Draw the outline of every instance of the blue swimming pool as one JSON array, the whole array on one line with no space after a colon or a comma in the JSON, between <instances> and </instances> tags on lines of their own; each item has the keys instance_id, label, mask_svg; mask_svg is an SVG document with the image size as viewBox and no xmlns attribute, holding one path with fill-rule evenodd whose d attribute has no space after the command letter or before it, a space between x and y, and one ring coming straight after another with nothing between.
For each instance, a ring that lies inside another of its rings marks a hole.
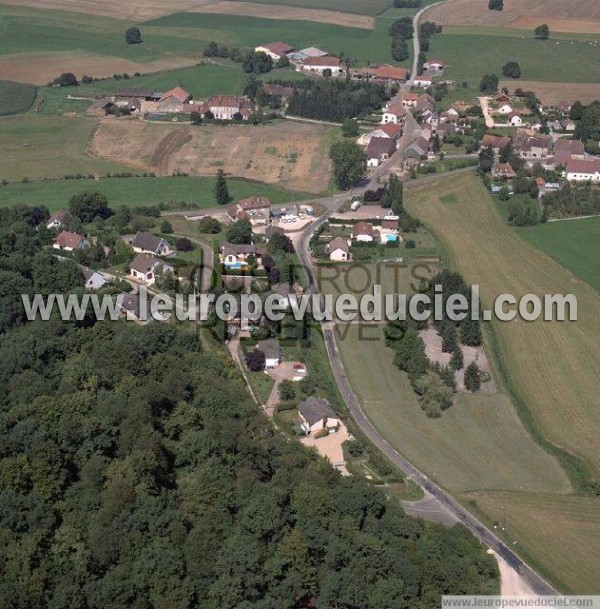
<instances>
[{"instance_id":1,"label":"blue swimming pool","mask_svg":"<svg viewBox=\"0 0 600 609\"><path fill-rule=\"evenodd\" d=\"M229 263L225 263L225 266L229 269L234 269L238 270L242 269L247 268L247 264L242 262L233 262Z\"/></svg>"},{"instance_id":2,"label":"blue swimming pool","mask_svg":"<svg viewBox=\"0 0 600 609\"><path fill-rule=\"evenodd\" d=\"M385 240L388 242L393 242L397 241L398 238L397 235L392 234L388 234L386 235L385 236Z\"/></svg>"}]
</instances>

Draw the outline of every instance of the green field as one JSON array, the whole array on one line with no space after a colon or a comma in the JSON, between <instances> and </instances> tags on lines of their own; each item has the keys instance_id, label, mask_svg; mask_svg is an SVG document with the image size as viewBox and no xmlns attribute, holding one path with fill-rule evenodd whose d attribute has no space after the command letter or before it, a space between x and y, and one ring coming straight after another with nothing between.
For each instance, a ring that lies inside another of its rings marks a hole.
<instances>
[{"instance_id":1,"label":"green field","mask_svg":"<svg viewBox=\"0 0 600 609\"><path fill-rule=\"evenodd\" d=\"M492 493L470 493L465 499L476 501L477 509L483 512L490 524L498 523L499 527L496 532L527 559L540 573L558 585L563 592L574 594L600 594L600 584L598 577L598 558L600 554L600 512L597 498L587 497L560 496L525 492L496 492Z\"/></svg>"},{"instance_id":2,"label":"green field","mask_svg":"<svg viewBox=\"0 0 600 609\"><path fill-rule=\"evenodd\" d=\"M261 3L266 4L280 5L297 7L309 9L323 9L351 13L367 15L376 15L387 9L391 4L391 0L261 0ZM254 0L242 0L251 2Z\"/></svg>"},{"instance_id":3,"label":"green field","mask_svg":"<svg viewBox=\"0 0 600 609\"><path fill-rule=\"evenodd\" d=\"M504 30L500 28L490 28L446 27L442 33L431 37L428 57L438 57L448 65L445 76L452 79L464 80L477 87L482 76L489 73L501 76L502 66L508 61L516 61L520 64L523 79L554 82L577 82L600 83L600 63L597 59L600 49L597 37L581 34L565 35L561 40L551 39L544 41L535 40L530 32L518 30ZM518 87L517 79L514 87Z\"/></svg>"},{"instance_id":4,"label":"green field","mask_svg":"<svg viewBox=\"0 0 600 609\"><path fill-rule=\"evenodd\" d=\"M34 102L37 90L35 86L31 85L0 80L0 115L6 115L20 113L26 111Z\"/></svg>"},{"instance_id":5,"label":"green field","mask_svg":"<svg viewBox=\"0 0 600 609\"><path fill-rule=\"evenodd\" d=\"M184 202L192 208L202 208L215 207L214 192L215 179L206 177L193 177L149 177L85 179L73 180L52 180L26 183L16 182L0 187L0 206L19 204L45 205L52 211L62 208L74 194L89 190L97 190L104 193L112 206L138 206L172 202ZM311 195L305 193L291 192L270 185L238 179L228 178L228 185L232 198L238 199L257 194L265 196L275 203L310 199Z\"/></svg>"},{"instance_id":6,"label":"green field","mask_svg":"<svg viewBox=\"0 0 600 609\"><path fill-rule=\"evenodd\" d=\"M20 180L26 177L30 179L62 177L66 174L86 174L102 175L108 172L114 173L132 170L118 164L90 157L86 153L87 144L98 124L98 120L55 117L35 117L28 115L20 117L7 117L0 119L0 148L4 152L0 157L0 179L11 181Z\"/></svg>"},{"instance_id":7,"label":"green field","mask_svg":"<svg viewBox=\"0 0 600 609\"><path fill-rule=\"evenodd\" d=\"M427 418L420 406L407 378L393 363L393 351L384 345L382 326L338 326L338 344L347 374L369 418L388 442L444 487L456 492L477 489L506 489L517 490L523 487L540 492L569 492L568 480L556 461L542 450L528 434L507 397L503 395L457 395L455 404L438 419Z\"/></svg>"},{"instance_id":8,"label":"green field","mask_svg":"<svg viewBox=\"0 0 600 609\"><path fill-rule=\"evenodd\" d=\"M568 269L575 275L600 292L600 259L598 252L600 241L600 218L588 218L568 221L553 222L529 228L518 229L519 235L546 253Z\"/></svg>"}]
</instances>

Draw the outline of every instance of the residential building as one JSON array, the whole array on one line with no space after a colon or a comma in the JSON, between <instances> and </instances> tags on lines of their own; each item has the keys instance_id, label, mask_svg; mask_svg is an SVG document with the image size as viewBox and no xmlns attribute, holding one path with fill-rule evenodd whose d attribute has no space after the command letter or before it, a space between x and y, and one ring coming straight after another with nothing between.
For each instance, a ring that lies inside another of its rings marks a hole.
<instances>
[{"instance_id":1,"label":"residential building","mask_svg":"<svg viewBox=\"0 0 600 609\"><path fill-rule=\"evenodd\" d=\"M103 273L87 267L81 267L85 282L84 284L87 289L94 290L100 289L110 281Z\"/></svg>"},{"instance_id":2,"label":"residential building","mask_svg":"<svg viewBox=\"0 0 600 609\"><path fill-rule=\"evenodd\" d=\"M567 181L600 183L600 158L595 158L591 159L571 159L567 162L566 169L566 177Z\"/></svg>"},{"instance_id":3,"label":"residential building","mask_svg":"<svg viewBox=\"0 0 600 609\"><path fill-rule=\"evenodd\" d=\"M423 64L423 68L427 73L432 74L441 74L444 70L445 64L440 60L432 59L427 61Z\"/></svg>"},{"instance_id":4,"label":"residential building","mask_svg":"<svg viewBox=\"0 0 600 609\"><path fill-rule=\"evenodd\" d=\"M416 107L418 103L421 96L417 93L415 93L408 91L402 91L394 100L398 99L401 105L405 107Z\"/></svg>"},{"instance_id":5,"label":"residential building","mask_svg":"<svg viewBox=\"0 0 600 609\"><path fill-rule=\"evenodd\" d=\"M565 166L570 158L579 159L585 159L585 150L583 142L579 140L558 139L554 144L554 153L555 165L560 165Z\"/></svg>"},{"instance_id":6,"label":"residential building","mask_svg":"<svg viewBox=\"0 0 600 609\"><path fill-rule=\"evenodd\" d=\"M90 246L89 241L82 236L68 231L61 231L59 234L53 244L53 248L66 251L72 251L84 249Z\"/></svg>"},{"instance_id":7,"label":"residential building","mask_svg":"<svg viewBox=\"0 0 600 609\"><path fill-rule=\"evenodd\" d=\"M519 127L523 125L523 120L521 116L518 112L514 111L508 114L508 121L511 126L514 126Z\"/></svg>"},{"instance_id":8,"label":"residential building","mask_svg":"<svg viewBox=\"0 0 600 609\"><path fill-rule=\"evenodd\" d=\"M164 273L174 272L174 267L148 253L141 253L136 256L130 265L130 275L135 279L147 285L155 284L157 277Z\"/></svg>"},{"instance_id":9,"label":"residential building","mask_svg":"<svg viewBox=\"0 0 600 609\"><path fill-rule=\"evenodd\" d=\"M481 149L491 146L494 152L497 153L511 143L511 139L506 136L500 136L489 134L487 134L483 137L481 145Z\"/></svg>"},{"instance_id":10,"label":"residential building","mask_svg":"<svg viewBox=\"0 0 600 609\"><path fill-rule=\"evenodd\" d=\"M278 339L270 339L266 340L258 341L257 348L265 354L265 369L271 369L276 368L281 362L281 351Z\"/></svg>"},{"instance_id":11,"label":"residential building","mask_svg":"<svg viewBox=\"0 0 600 609\"><path fill-rule=\"evenodd\" d=\"M141 316L139 294L135 293L126 293L118 295L116 303L118 309L120 309L121 314L129 320L139 321Z\"/></svg>"},{"instance_id":12,"label":"residential building","mask_svg":"<svg viewBox=\"0 0 600 609\"><path fill-rule=\"evenodd\" d=\"M395 123L389 122L382 125L373 131L360 136L357 141L361 146L368 146L372 138L391 138L396 140L402 135L402 128Z\"/></svg>"},{"instance_id":13,"label":"residential building","mask_svg":"<svg viewBox=\"0 0 600 609\"><path fill-rule=\"evenodd\" d=\"M400 84L406 82L408 73L406 68L398 67L387 64L365 68L355 68L350 70L351 78L360 79L367 79L373 82L378 82L388 84Z\"/></svg>"},{"instance_id":14,"label":"residential building","mask_svg":"<svg viewBox=\"0 0 600 609\"><path fill-rule=\"evenodd\" d=\"M399 103L389 103L386 107L382 115L382 124L387 124L404 125L406 119L406 115L408 111L405 106Z\"/></svg>"},{"instance_id":15,"label":"residential building","mask_svg":"<svg viewBox=\"0 0 600 609\"><path fill-rule=\"evenodd\" d=\"M297 406L300 422L300 426L306 435L310 435L324 429L331 433L337 431L340 425L340 420L338 416L325 399L318 398L311 396L302 402Z\"/></svg>"},{"instance_id":16,"label":"residential building","mask_svg":"<svg viewBox=\"0 0 600 609\"><path fill-rule=\"evenodd\" d=\"M58 210L51 215L48 219L46 225L49 230L62 228L66 217L68 213L66 210Z\"/></svg>"},{"instance_id":17,"label":"residential building","mask_svg":"<svg viewBox=\"0 0 600 609\"><path fill-rule=\"evenodd\" d=\"M357 222L352 229L352 238L357 241L362 242L373 242L376 236L373 225L368 222Z\"/></svg>"},{"instance_id":18,"label":"residential building","mask_svg":"<svg viewBox=\"0 0 600 609\"><path fill-rule=\"evenodd\" d=\"M220 263L229 269L243 270L247 268L253 259L258 258L258 252L256 247L252 244L232 244L228 242L223 242L220 247Z\"/></svg>"},{"instance_id":19,"label":"residential building","mask_svg":"<svg viewBox=\"0 0 600 609\"><path fill-rule=\"evenodd\" d=\"M172 253L173 251L167 241L150 233L138 232L130 243L135 253L147 253L159 256L166 256Z\"/></svg>"},{"instance_id":20,"label":"residential building","mask_svg":"<svg viewBox=\"0 0 600 609\"><path fill-rule=\"evenodd\" d=\"M349 248L348 243L345 239L340 237L336 237L330 241L327 247L327 252L328 250L330 260L335 261L349 261Z\"/></svg>"},{"instance_id":21,"label":"residential building","mask_svg":"<svg viewBox=\"0 0 600 609\"><path fill-rule=\"evenodd\" d=\"M431 77L425 74L421 74L423 75L413 77L413 82L415 87L424 88L428 88L432 86L432 81Z\"/></svg>"},{"instance_id":22,"label":"residential building","mask_svg":"<svg viewBox=\"0 0 600 609\"><path fill-rule=\"evenodd\" d=\"M192 97L189 93L180 87L176 87L164 93L163 93L156 104L156 112L175 113L183 112L182 111L185 105L189 105Z\"/></svg>"},{"instance_id":23,"label":"residential building","mask_svg":"<svg viewBox=\"0 0 600 609\"><path fill-rule=\"evenodd\" d=\"M428 93L424 93L418 96L416 107L417 112L421 113L428 110L433 112L435 108L435 101Z\"/></svg>"},{"instance_id":24,"label":"residential building","mask_svg":"<svg viewBox=\"0 0 600 609\"><path fill-rule=\"evenodd\" d=\"M557 106L557 108L563 117L568 117L570 113L572 104L569 102L564 100L559 102Z\"/></svg>"},{"instance_id":25,"label":"residential building","mask_svg":"<svg viewBox=\"0 0 600 609\"><path fill-rule=\"evenodd\" d=\"M347 68L337 57L326 55L327 56L315 57L308 57L302 61L301 70L319 73L322 75L326 71L330 71L332 76L339 76L345 74Z\"/></svg>"},{"instance_id":26,"label":"residential building","mask_svg":"<svg viewBox=\"0 0 600 609\"><path fill-rule=\"evenodd\" d=\"M256 106L247 98L233 95L216 95L211 97L199 105L199 113L204 114L209 112L213 115L215 119L222 120L232 120L236 118L247 120L254 111Z\"/></svg>"},{"instance_id":27,"label":"residential building","mask_svg":"<svg viewBox=\"0 0 600 609\"><path fill-rule=\"evenodd\" d=\"M508 103L503 103L505 104L500 104L497 110L495 111L499 114L504 115L512 114L513 110L512 106Z\"/></svg>"},{"instance_id":28,"label":"residential building","mask_svg":"<svg viewBox=\"0 0 600 609\"><path fill-rule=\"evenodd\" d=\"M380 163L390 158L394 153L396 149L396 139L385 137L372 137L367 148L367 167L378 167Z\"/></svg>"},{"instance_id":29,"label":"residential building","mask_svg":"<svg viewBox=\"0 0 600 609\"><path fill-rule=\"evenodd\" d=\"M495 179L504 179L504 180L516 178L516 174L509 163L501 163L497 161L493 164L492 173L492 177Z\"/></svg>"},{"instance_id":30,"label":"residential building","mask_svg":"<svg viewBox=\"0 0 600 609\"><path fill-rule=\"evenodd\" d=\"M294 52L294 48L288 44L283 42L273 42L262 45L255 47L255 52L262 52L269 56L275 61L279 60L283 57L287 56Z\"/></svg>"},{"instance_id":31,"label":"residential building","mask_svg":"<svg viewBox=\"0 0 600 609\"><path fill-rule=\"evenodd\" d=\"M495 102L500 105L506 104L510 102L510 99L508 95L504 94L500 94L493 98Z\"/></svg>"},{"instance_id":32,"label":"residential building","mask_svg":"<svg viewBox=\"0 0 600 609\"><path fill-rule=\"evenodd\" d=\"M236 204L236 212L247 212L261 210L265 210L269 211L271 206L270 200L265 197L257 196L253 196L238 200Z\"/></svg>"}]
</instances>

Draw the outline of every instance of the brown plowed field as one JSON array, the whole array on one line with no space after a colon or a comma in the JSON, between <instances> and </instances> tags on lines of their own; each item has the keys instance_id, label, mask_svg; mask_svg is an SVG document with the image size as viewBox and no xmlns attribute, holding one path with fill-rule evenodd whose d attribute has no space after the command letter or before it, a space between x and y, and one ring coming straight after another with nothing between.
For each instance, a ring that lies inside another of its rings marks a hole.
<instances>
[{"instance_id":1,"label":"brown plowed field","mask_svg":"<svg viewBox=\"0 0 600 609\"><path fill-rule=\"evenodd\" d=\"M487 2L479 0L454 0L434 7L426 13L428 19L444 25L497 26L531 30L542 23L547 23L551 31L591 33L600 33L600 2L596 0L572 0L568 2L561 0L504 0L504 11L492 11L487 8Z\"/></svg>"}]
</instances>

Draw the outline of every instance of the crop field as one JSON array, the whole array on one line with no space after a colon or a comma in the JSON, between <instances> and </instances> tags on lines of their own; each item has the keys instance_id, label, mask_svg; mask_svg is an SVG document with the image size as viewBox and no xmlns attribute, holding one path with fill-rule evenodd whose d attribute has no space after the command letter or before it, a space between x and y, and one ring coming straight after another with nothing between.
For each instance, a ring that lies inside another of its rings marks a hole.
<instances>
[{"instance_id":1,"label":"crop field","mask_svg":"<svg viewBox=\"0 0 600 609\"><path fill-rule=\"evenodd\" d=\"M427 15L428 19L447 25L500 26L533 30L538 25L542 23L548 24L551 31L567 32L600 33L600 6L596 0L576 0L566 3L561 0L516 0L504 2L504 11L493 11L488 9L487 3L470 0L454 0L448 5L443 4L433 8Z\"/></svg>"},{"instance_id":2,"label":"crop field","mask_svg":"<svg viewBox=\"0 0 600 609\"><path fill-rule=\"evenodd\" d=\"M598 249L600 242L600 218L589 218L566 221L553 222L528 228L518 229L519 235L532 244L553 258L579 278L600 292L600 259L598 255Z\"/></svg>"},{"instance_id":3,"label":"crop field","mask_svg":"<svg viewBox=\"0 0 600 609\"><path fill-rule=\"evenodd\" d=\"M543 574L559 585L563 592L582 594L600 594L600 583L598 579L600 550L600 512L597 498L587 497L563 496L529 493L484 492L480 493L470 493L467 497L475 501L478 508L486 514L492 522L496 521L507 530L503 537L511 544L516 541L515 550L525 550L526 556Z\"/></svg>"},{"instance_id":4,"label":"crop field","mask_svg":"<svg viewBox=\"0 0 600 609\"><path fill-rule=\"evenodd\" d=\"M86 153L87 144L99 124L98 120L55 117L34 117L26 115L21 117L5 117L0 120L0 179L6 179L10 181L21 180L25 178L33 179L62 177L66 174L84 174L103 175L108 172L115 173L129 170L117 158L114 162L93 158Z\"/></svg>"},{"instance_id":5,"label":"crop field","mask_svg":"<svg viewBox=\"0 0 600 609\"><path fill-rule=\"evenodd\" d=\"M230 175L277 185L287 189L320 193L329 186L331 166L327 155L336 128L314 124L279 122L263 126L201 126L162 124L131 120L127 121L102 121L91 142L89 150L92 155L112 161L121 161L141 171L155 171L159 175L169 175L178 171L196 175L214 175L220 168Z\"/></svg>"},{"instance_id":6,"label":"crop field","mask_svg":"<svg viewBox=\"0 0 600 609\"><path fill-rule=\"evenodd\" d=\"M489 307L496 295L509 293L517 298L525 294L574 294L578 302L578 320L574 322L538 321L526 322L519 318L510 323L493 321L494 354L500 361L506 381L519 406L540 434L553 444L578 457L586 464L595 480L600 480L600 454L596 448L600 430L600 413L595 395L600 368L597 352L600 336L600 295L585 283L574 281L572 274L548 256L529 244L504 222L483 185L473 174L447 178L432 185L411 187L407 194L407 208L438 236L454 265L470 283L479 284L484 306ZM440 203L440 197L454 193L458 202L451 206Z\"/></svg>"},{"instance_id":7,"label":"crop field","mask_svg":"<svg viewBox=\"0 0 600 609\"><path fill-rule=\"evenodd\" d=\"M556 105L563 100L571 101L579 100L585 105L594 101L600 99L600 84L580 83L569 83L514 80L501 80L499 84L500 89L505 87L512 91L516 88L520 87L525 90L533 90L544 104L551 105Z\"/></svg>"},{"instance_id":8,"label":"crop field","mask_svg":"<svg viewBox=\"0 0 600 609\"><path fill-rule=\"evenodd\" d=\"M172 202L183 202L191 208L206 208L215 207L214 190L215 179L211 177L177 176L179 177L143 177L59 180L32 182L28 183L16 182L0 187L0 205L5 206L17 204L44 205L52 211L62 208L72 195L84 191L91 190L103 192L113 207L124 205L128 207ZM307 193L288 191L270 185L243 180L230 178L228 184L230 194L235 200L258 194L265 196L275 203L301 200L311 198Z\"/></svg>"},{"instance_id":9,"label":"crop field","mask_svg":"<svg viewBox=\"0 0 600 609\"><path fill-rule=\"evenodd\" d=\"M36 95L36 87L30 85L8 81L0 80L0 115L4 115L20 113L26 111L34 102Z\"/></svg>"},{"instance_id":10,"label":"crop field","mask_svg":"<svg viewBox=\"0 0 600 609\"><path fill-rule=\"evenodd\" d=\"M510 60L518 61L522 71L523 79L530 81L541 81L571 83L600 83L600 63L596 60L600 52L600 40L596 38L566 38L541 41L534 39L533 34L514 35L515 30L507 30L509 35L501 35L501 30L481 28L447 27L441 34L433 36L430 41L431 49L427 56L441 58L448 65L444 75L451 79L465 80L477 86L482 76L489 73L500 74L503 64ZM518 79L511 83L510 89L520 86Z\"/></svg>"},{"instance_id":11,"label":"crop field","mask_svg":"<svg viewBox=\"0 0 600 609\"><path fill-rule=\"evenodd\" d=\"M506 489L517 490L523 487L540 492L568 492L570 488L568 480L555 459L543 451L527 433L508 397L500 394L457 395L455 404L438 419L427 418L420 407L406 375L393 364L393 351L385 345L381 325L336 325L338 332L338 344L347 374L364 407L365 413L388 442L444 487L456 492L471 489Z\"/></svg>"},{"instance_id":12,"label":"crop field","mask_svg":"<svg viewBox=\"0 0 600 609\"><path fill-rule=\"evenodd\" d=\"M389 0L262 0L262 3L276 5L291 6L309 9L324 9L343 12L375 16L387 9L393 3Z\"/></svg>"}]
</instances>

